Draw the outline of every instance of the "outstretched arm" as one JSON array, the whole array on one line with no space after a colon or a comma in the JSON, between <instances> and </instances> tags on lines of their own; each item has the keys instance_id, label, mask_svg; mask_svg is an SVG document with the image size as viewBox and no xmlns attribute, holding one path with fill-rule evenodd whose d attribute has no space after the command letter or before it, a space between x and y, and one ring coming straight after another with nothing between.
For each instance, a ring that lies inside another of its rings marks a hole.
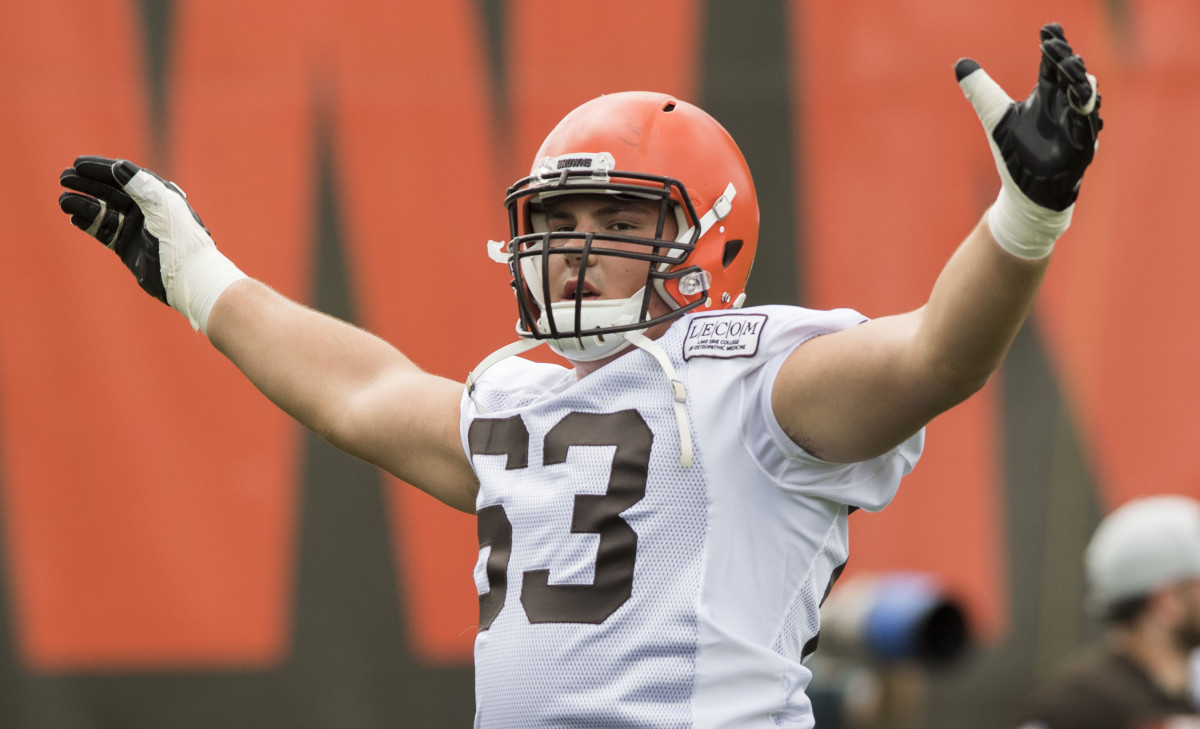
<instances>
[{"instance_id":1,"label":"outstretched arm","mask_svg":"<svg viewBox=\"0 0 1200 729\"><path fill-rule=\"evenodd\" d=\"M943 268L925 306L909 313L876 319L855 328L812 339L791 353L778 376L772 395L775 413L786 433L815 455L831 461L848 462L872 458L898 445L937 415L979 390L999 365L1032 306L1055 241L1068 227L1083 173L1092 160L1101 123L1095 82L1056 24L1042 28L1042 58L1037 85L1027 100L1016 104L972 59L961 59L955 67L959 83L984 125L1002 183L997 200Z\"/></svg>"},{"instance_id":2,"label":"outstretched arm","mask_svg":"<svg viewBox=\"0 0 1200 729\"><path fill-rule=\"evenodd\" d=\"M397 349L368 332L294 302L256 281L246 280L231 285L218 299L208 319L207 333L212 343L279 407L337 447L385 469L455 508L472 513L477 483L461 446L458 414L463 385L422 371Z\"/></svg>"},{"instance_id":3,"label":"outstretched arm","mask_svg":"<svg viewBox=\"0 0 1200 729\"><path fill-rule=\"evenodd\" d=\"M71 191L60 196L60 207L72 217L72 222L114 250L148 293L181 312L274 403L337 447L382 467L455 508L473 512L477 483L458 436L458 414L463 385L426 373L388 343L358 328L298 304L248 278L217 250L210 236L178 187L126 161L82 156L61 175L61 183Z\"/></svg>"}]
</instances>

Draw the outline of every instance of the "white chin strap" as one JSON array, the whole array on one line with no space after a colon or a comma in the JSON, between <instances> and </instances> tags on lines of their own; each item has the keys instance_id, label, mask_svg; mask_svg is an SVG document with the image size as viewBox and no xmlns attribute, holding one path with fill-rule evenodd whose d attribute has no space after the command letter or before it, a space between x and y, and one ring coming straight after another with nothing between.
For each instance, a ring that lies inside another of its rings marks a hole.
<instances>
[{"instance_id":1,"label":"white chin strap","mask_svg":"<svg viewBox=\"0 0 1200 729\"><path fill-rule=\"evenodd\" d=\"M625 332L627 341L655 358L667 376L672 390L673 401L680 441L680 465L686 468L692 465L694 452L686 406L687 393L685 386L679 378L665 351L655 341L648 338L640 331Z\"/></svg>"}]
</instances>

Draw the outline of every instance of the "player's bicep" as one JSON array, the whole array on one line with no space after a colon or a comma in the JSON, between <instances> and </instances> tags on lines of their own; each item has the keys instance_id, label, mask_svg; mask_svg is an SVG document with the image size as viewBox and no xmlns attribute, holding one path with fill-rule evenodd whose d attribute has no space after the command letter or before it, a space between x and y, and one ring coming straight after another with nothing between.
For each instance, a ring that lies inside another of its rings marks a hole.
<instances>
[{"instance_id":1,"label":"player's bicep","mask_svg":"<svg viewBox=\"0 0 1200 729\"><path fill-rule=\"evenodd\" d=\"M463 385L448 379L418 371L397 371L382 375L352 398L336 431L330 438L335 445L386 470L447 504L463 511L473 512L478 483L473 468L463 449L459 428L459 416Z\"/></svg>"},{"instance_id":2,"label":"player's bicep","mask_svg":"<svg viewBox=\"0 0 1200 729\"><path fill-rule=\"evenodd\" d=\"M936 392L928 387L929 379L921 374L915 358L913 343L920 313L913 313L876 319L845 330L818 336L797 347L783 364L773 385L771 401L776 420L791 439L815 456L828 461L845 463L871 459L897 446L922 428L943 406Z\"/></svg>"}]
</instances>

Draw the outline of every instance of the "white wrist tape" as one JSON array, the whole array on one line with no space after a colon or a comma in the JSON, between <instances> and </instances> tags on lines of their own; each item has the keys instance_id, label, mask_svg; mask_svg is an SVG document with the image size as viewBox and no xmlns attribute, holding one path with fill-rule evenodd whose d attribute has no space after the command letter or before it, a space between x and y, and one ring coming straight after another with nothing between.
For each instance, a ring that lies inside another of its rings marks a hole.
<instances>
[{"instance_id":1,"label":"white wrist tape","mask_svg":"<svg viewBox=\"0 0 1200 729\"><path fill-rule=\"evenodd\" d=\"M195 252L186 260L174 282L172 305L187 317L193 328L207 335L208 318L213 306L221 294L232 284L247 277L240 269L214 247L207 247Z\"/></svg>"},{"instance_id":2,"label":"white wrist tape","mask_svg":"<svg viewBox=\"0 0 1200 729\"><path fill-rule=\"evenodd\" d=\"M987 220L993 237L1002 248L1014 256L1025 259L1040 259L1050 254L1057 239L1066 231L1070 225L1074 204L1061 211L1055 211L1035 204L1019 191L1013 194L1007 179L995 202L988 211Z\"/></svg>"}]
</instances>

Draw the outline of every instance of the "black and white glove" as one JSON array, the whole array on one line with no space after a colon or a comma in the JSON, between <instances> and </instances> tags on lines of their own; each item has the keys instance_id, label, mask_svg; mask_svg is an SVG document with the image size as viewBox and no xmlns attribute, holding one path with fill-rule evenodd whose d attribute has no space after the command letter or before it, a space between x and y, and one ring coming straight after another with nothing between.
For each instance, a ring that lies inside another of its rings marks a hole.
<instances>
[{"instance_id":1,"label":"black and white glove","mask_svg":"<svg viewBox=\"0 0 1200 729\"><path fill-rule=\"evenodd\" d=\"M208 315L217 298L229 285L246 276L217 250L210 235L178 186L128 161L95 156L80 156L60 176L60 184L70 190L59 196L59 207L71 217L72 223L113 250L133 273L139 284L149 294L173 307L188 318L194 329L206 330Z\"/></svg>"},{"instance_id":2,"label":"black and white glove","mask_svg":"<svg viewBox=\"0 0 1200 729\"><path fill-rule=\"evenodd\" d=\"M1068 228L1084 172L1094 157L1102 121L1099 116L1100 100L1095 77L1088 73L1082 59L1074 53L1057 22L1041 27L1041 60L1036 87L1024 102L1015 103L975 61L966 57L955 64L958 83L983 124L1003 184L999 196L987 214L992 235L1003 248L1014 255L1031 260L1049 255L1057 238Z\"/></svg>"}]
</instances>

